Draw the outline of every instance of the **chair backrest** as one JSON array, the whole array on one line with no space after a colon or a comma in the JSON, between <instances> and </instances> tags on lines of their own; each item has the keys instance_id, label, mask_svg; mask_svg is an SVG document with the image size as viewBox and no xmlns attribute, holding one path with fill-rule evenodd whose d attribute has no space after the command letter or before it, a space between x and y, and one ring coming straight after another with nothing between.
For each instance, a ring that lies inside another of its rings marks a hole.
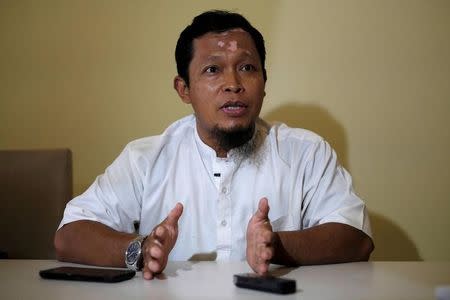
<instances>
[{"instance_id":1,"label":"chair backrest","mask_svg":"<svg viewBox=\"0 0 450 300\"><path fill-rule=\"evenodd\" d=\"M72 157L70 149L59 149L55 150L0 150L0 251L5 251L10 259L55 259L55 253L53 243L54 234L61 219L66 203L72 198Z\"/></svg>"}]
</instances>

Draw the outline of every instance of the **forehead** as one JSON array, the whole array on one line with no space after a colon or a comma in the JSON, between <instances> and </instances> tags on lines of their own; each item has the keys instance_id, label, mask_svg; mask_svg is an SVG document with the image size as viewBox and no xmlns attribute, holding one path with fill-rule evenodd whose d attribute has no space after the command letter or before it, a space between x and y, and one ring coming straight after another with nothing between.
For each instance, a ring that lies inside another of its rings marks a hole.
<instances>
[{"instance_id":1,"label":"forehead","mask_svg":"<svg viewBox=\"0 0 450 300\"><path fill-rule=\"evenodd\" d=\"M247 52L249 52L253 55L258 55L254 42L250 34L242 29L236 28L224 32L218 33L211 32L203 35L195 39L193 43L193 57L204 56L210 55L212 53L221 52L231 51L234 47L229 47L231 43L231 45L236 45L236 50L238 49Z\"/></svg>"}]
</instances>

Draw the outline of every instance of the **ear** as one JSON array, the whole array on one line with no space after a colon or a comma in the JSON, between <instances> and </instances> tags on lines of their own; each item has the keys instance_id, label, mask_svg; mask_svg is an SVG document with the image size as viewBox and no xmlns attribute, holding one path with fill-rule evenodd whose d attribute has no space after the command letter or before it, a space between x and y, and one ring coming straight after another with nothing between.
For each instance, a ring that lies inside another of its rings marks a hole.
<instances>
[{"instance_id":1,"label":"ear","mask_svg":"<svg viewBox=\"0 0 450 300\"><path fill-rule=\"evenodd\" d=\"M184 103L189 104L191 103L189 92L189 88L183 78L179 76L176 76L174 79L174 88L177 92L179 96Z\"/></svg>"}]
</instances>

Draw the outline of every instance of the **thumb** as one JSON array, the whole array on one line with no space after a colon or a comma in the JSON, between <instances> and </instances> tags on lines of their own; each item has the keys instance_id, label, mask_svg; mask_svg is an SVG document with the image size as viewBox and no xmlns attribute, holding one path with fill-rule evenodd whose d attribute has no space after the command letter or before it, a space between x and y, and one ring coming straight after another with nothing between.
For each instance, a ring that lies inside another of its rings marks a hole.
<instances>
[{"instance_id":1,"label":"thumb","mask_svg":"<svg viewBox=\"0 0 450 300\"><path fill-rule=\"evenodd\" d=\"M254 215L255 219L258 221L263 221L268 220L268 217L269 207L267 198L263 197L265 198L261 198L259 202L258 209Z\"/></svg>"},{"instance_id":2,"label":"thumb","mask_svg":"<svg viewBox=\"0 0 450 300\"><path fill-rule=\"evenodd\" d=\"M182 215L183 211L183 206L181 203L177 203L175 206L169 213L166 220L170 225L176 226L181 215Z\"/></svg>"}]
</instances>

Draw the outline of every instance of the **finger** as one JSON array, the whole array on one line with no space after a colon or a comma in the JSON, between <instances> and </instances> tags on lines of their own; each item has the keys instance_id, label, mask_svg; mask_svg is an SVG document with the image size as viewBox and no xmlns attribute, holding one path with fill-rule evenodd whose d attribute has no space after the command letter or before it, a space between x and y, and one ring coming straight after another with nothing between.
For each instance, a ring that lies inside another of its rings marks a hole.
<instances>
[{"instance_id":1,"label":"finger","mask_svg":"<svg viewBox=\"0 0 450 300\"><path fill-rule=\"evenodd\" d=\"M163 257L164 253L163 248L162 250L162 245L154 243L156 244L152 246L149 251L150 255L152 259L159 259Z\"/></svg>"},{"instance_id":2,"label":"finger","mask_svg":"<svg viewBox=\"0 0 450 300\"><path fill-rule=\"evenodd\" d=\"M160 245L161 247L165 247L166 245L166 241L171 238L170 233L170 231L164 226L159 225L159 226L154 229L152 233L152 235L154 243Z\"/></svg>"},{"instance_id":3,"label":"finger","mask_svg":"<svg viewBox=\"0 0 450 300\"><path fill-rule=\"evenodd\" d=\"M270 256L269 250L271 248L263 244L259 244L256 248L256 260L258 264L262 263L266 263Z\"/></svg>"},{"instance_id":4,"label":"finger","mask_svg":"<svg viewBox=\"0 0 450 300\"><path fill-rule=\"evenodd\" d=\"M143 269L143 275L144 279L149 280L153 279L154 278L154 274L147 269L149 268L146 268L145 272Z\"/></svg>"},{"instance_id":5,"label":"finger","mask_svg":"<svg viewBox=\"0 0 450 300\"><path fill-rule=\"evenodd\" d=\"M267 273L269 266L270 262L269 259L266 259L270 256L269 255L267 247L261 247L258 252L256 261L257 263L256 271L257 273L262 275L266 273Z\"/></svg>"},{"instance_id":6,"label":"finger","mask_svg":"<svg viewBox=\"0 0 450 300\"><path fill-rule=\"evenodd\" d=\"M268 272L269 266L269 261L265 260L259 255L257 253L255 263L255 267L253 268L255 272L261 275L263 275Z\"/></svg>"},{"instance_id":7,"label":"finger","mask_svg":"<svg viewBox=\"0 0 450 300\"><path fill-rule=\"evenodd\" d=\"M164 238L165 240L166 233L164 232L168 231L162 226L158 226L147 239L146 242L146 246L144 252L144 259L158 259L164 256L164 252L165 247L163 243Z\"/></svg>"},{"instance_id":8,"label":"finger","mask_svg":"<svg viewBox=\"0 0 450 300\"><path fill-rule=\"evenodd\" d=\"M181 203L177 203L174 208L170 211L166 219L169 224L175 226L177 225L178 221L181 216L183 212L183 206Z\"/></svg>"},{"instance_id":9,"label":"finger","mask_svg":"<svg viewBox=\"0 0 450 300\"><path fill-rule=\"evenodd\" d=\"M158 226L158 228L157 226L153 232L154 242L155 243L161 245L162 245L167 238L168 233L167 229L163 226Z\"/></svg>"},{"instance_id":10,"label":"finger","mask_svg":"<svg viewBox=\"0 0 450 300\"><path fill-rule=\"evenodd\" d=\"M268 271L269 267L269 264L267 263L262 263L264 264L260 264L258 268L258 272L257 273L261 275L265 275Z\"/></svg>"},{"instance_id":11,"label":"finger","mask_svg":"<svg viewBox=\"0 0 450 300\"><path fill-rule=\"evenodd\" d=\"M163 271L167 264L168 256L168 252L166 249L162 248L158 248L157 252L158 251L162 251L156 256L160 256L158 257L153 257L152 255L152 259L149 261L147 265L149 270L153 273L153 277L157 274L159 274Z\"/></svg>"},{"instance_id":12,"label":"finger","mask_svg":"<svg viewBox=\"0 0 450 300\"><path fill-rule=\"evenodd\" d=\"M142 270L142 272L144 279L149 280L153 279L154 275L148 267L148 263L151 259L149 255L146 255L144 258L144 262Z\"/></svg>"},{"instance_id":13,"label":"finger","mask_svg":"<svg viewBox=\"0 0 450 300\"><path fill-rule=\"evenodd\" d=\"M147 249L147 254L148 254L144 263L144 267L151 273L151 277L154 277L154 274L160 272L163 258L164 258L164 251L162 247L159 243L155 242L152 242Z\"/></svg>"},{"instance_id":14,"label":"finger","mask_svg":"<svg viewBox=\"0 0 450 300\"><path fill-rule=\"evenodd\" d=\"M164 231L162 226L158 226L147 238L144 243L143 248L144 263L143 266L142 271L145 279L151 279L154 277L153 273L159 270L158 266L162 264L156 263L149 263L155 260L162 260L164 255L164 251L162 243L158 240L156 232L160 233L161 228Z\"/></svg>"},{"instance_id":15,"label":"finger","mask_svg":"<svg viewBox=\"0 0 450 300\"><path fill-rule=\"evenodd\" d=\"M273 232L267 229L266 229L258 231L256 239L256 242L260 244L271 245L273 240L273 236L274 236Z\"/></svg>"},{"instance_id":16,"label":"finger","mask_svg":"<svg viewBox=\"0 0 450 300\"><path fill-rule=\"evenodd\" d=\"M268 217L269 207L267 198L263 197L265 198L260 199L258 207L258 209L254 215L254 216L256 219L256 221L267 221L268 219Z\"/></svg>"},{"instance_id":17,"label":"finger","mask_svg":"<svg viewBox=\"0 0 450 300\"><path fill-rule=\"evenodd\" d=\"M269 263L273 256L274 251L272 247L266 247L265 249L261 251L261 258L265 263Z\"/></svg>"},{"instance_id":18,"label":"finger","mask_svg":"<svg viewBox=\"0 0 450 300\"><path fill-rule=\"evenodd\" d=\"M149 270L152 274L153 275L156 273L160 273L162 270L161 265L162 267L162 259L160 258L152 258L147 264L147 266Z\"/></svg>"},{"instance_id":19,"label":"finger","mask_svg":"<svg viewBox=\"0 0 450 300\"><path fill-rule=\"evenodd\" d=\"M143 273L145 279L151 279L155 277L155 275L161 273L165 266L167 261L167 252L164 246L157 240L152 238L153 239L149 242L149 246L146 249L144 260L144 264Z\"/></svg>"},{"instance_id":20,"label":"finger","mask_svg":"<svg viewBox=\"0 0 450 300\"><path fill-rule=\"evenodd\" d=\"M143 249L143 260L144 258L142 272L144 279L149 280L153 279L154 278L154 274L153 273L149 268L149 262L152 260L151 253L152 246L154 245L154 240L152 236L149 236L146 240Z\"/></svg>"}]
</instances>

